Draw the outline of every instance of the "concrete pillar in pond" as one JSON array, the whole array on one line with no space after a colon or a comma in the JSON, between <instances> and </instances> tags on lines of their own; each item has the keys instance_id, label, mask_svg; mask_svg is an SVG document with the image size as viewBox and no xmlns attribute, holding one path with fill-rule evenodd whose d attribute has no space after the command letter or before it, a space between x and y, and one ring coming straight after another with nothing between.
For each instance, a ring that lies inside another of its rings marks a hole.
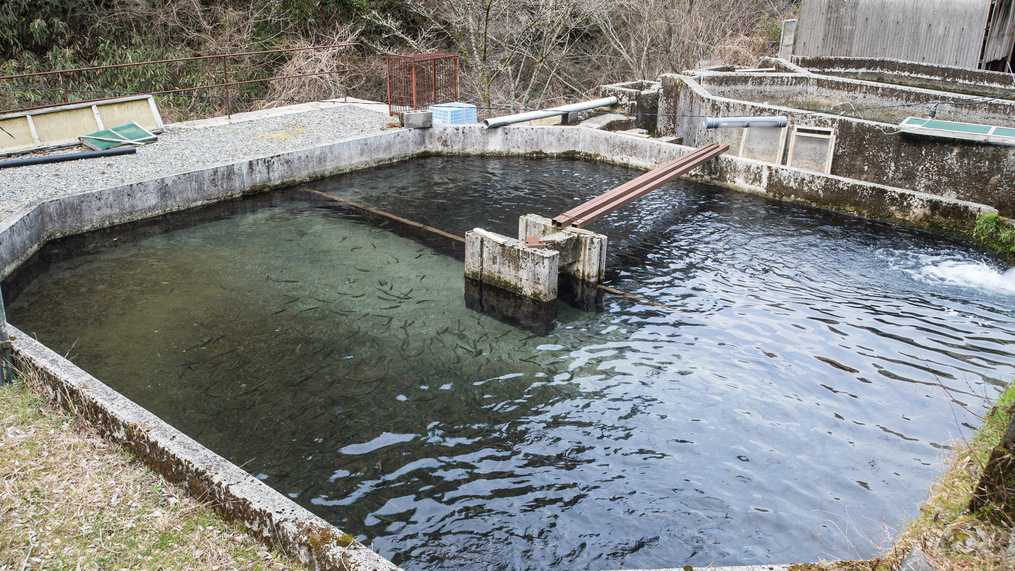
<instances>
[{"instance_id":1,"label":"concrete pillar in pond","mask_svg":"<svg viewBox=\"0 0 1015 571\"><path fill-rule=\"evenodd\" d=\"M466 233L465 262L465 273L467 277L492 285L541 301L547 301L555 299L558 293L558 268L559 252L546 248L528 248L522 241L477 228Z\"/></svg>"},{"instance_id":2,"label":"concrete pillar in pond","mask_svg":"<svg viewBox=\"0 0 1015 571\"><path fill-rule=\"evenodd\" d=\"M561 229L553 226L551 219L533 214L526 214L519 219L519 239L523 241L530 236L539 236L547 248L560 252L559 271L583 282L597 284L603 281L606 263L607 237L584 229L570 227Z\"/></svg>"}]
</instances>

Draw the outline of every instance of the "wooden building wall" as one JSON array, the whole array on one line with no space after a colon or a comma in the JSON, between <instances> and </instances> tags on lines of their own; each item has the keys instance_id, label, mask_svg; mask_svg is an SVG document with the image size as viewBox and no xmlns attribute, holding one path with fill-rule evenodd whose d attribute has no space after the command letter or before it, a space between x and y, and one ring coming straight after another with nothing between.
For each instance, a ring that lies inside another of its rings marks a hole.
<instances>
[{"instance_id":1,"label":"wooden building wall","mask_svg":"<svg viewBox=\"0 0 1015 571\"><path fill-rule=\"evenodd\" d=\"M976 69L978 67L992 0L804 0L800 11L797 43L793 54L803 56L862 57L884 58Z\"/></svg>"},{"instance_id":2,"label":"wooden building wall","mask_svg":"<svg viewBox=\"0 0 1015 571\"><path fill-rule=\"evenodd\" d=\"M987 63L1007 58L1010 59L1015 48L1015 8L1013 0L995 0L991 21L992 23L984 47L983 62ZM1005 71L1004 67L1000 67L998 71Z\"/></svg>"}]
</instances>

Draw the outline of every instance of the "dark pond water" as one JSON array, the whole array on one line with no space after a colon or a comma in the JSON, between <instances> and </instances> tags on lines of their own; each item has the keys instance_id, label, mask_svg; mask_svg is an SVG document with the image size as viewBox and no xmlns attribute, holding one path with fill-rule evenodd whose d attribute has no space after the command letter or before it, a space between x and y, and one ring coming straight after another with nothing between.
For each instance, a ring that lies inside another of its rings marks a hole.
<instances>
[{"instance_id":1,"label":"dark pond water","mask_svg":"<svg viewBox=\"0 0 1015 571\"><path fill-rule=\"evenodd\" d=\"M599 314L560 305L555 330L541 337L465 309L462 263L435 244L411 239L298 188L55 243L6 285L9 319L105 382L408 569L602 569L776 563L869 555L915 513L951 442L969 432L985 402L1015 375L1015 278L963 243L925 233L864 221L682 181L655 192L592 228L610 236L608 285L653 300L665 308L609 294ZM475 226L514 235L519 214L553 215L640 173L623 168L564 160L435 158L322 180L307 187L364 203L461 235Z\"/></svg>"}]
</instances>

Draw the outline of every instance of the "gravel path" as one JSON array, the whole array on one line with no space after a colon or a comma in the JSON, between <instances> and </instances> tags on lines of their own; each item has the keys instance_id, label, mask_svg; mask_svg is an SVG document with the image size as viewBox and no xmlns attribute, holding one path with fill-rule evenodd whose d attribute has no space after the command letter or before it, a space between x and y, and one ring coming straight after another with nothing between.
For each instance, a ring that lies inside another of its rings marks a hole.
<instances>
[{"instance_id":1,"label":"gravel path","mask_svg":"<svg viewBox=\"0 0 1015 571\"><path fill-rule=\"evenodd\" d=\"M386 106L367 108L353 103L323 107L319 105L300 106L287 109L284 115L278 110L235 116L232 122L224 124L223 120L168 125L157 142L140 147L135 154L0 169L0 222L37 200L89 190L110 187L252 158L317 146L350 138L378 133L391 128L392 119L386 112Z\"/></svg>"}]
</instances>

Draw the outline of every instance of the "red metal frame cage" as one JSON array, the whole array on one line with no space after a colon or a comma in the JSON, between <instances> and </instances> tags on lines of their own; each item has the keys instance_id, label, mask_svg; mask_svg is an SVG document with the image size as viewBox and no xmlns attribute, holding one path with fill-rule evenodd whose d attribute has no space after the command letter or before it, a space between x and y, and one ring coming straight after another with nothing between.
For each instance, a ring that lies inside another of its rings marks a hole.
<instances>
[{"instance_id":1,"label":"red metal frame cage","mask_svg":"<svg viewBox=\"0 0 1015 571\"><path fill-rule=\"evenodd\" d=\"M424 109L431 105L457 101L459 97L459 63L457 55L445 53L428 53L426 54L404 55L388 54L387 59L387 78L389 113L393 116L403 112Z\"/></svg>"}]
</instances>

